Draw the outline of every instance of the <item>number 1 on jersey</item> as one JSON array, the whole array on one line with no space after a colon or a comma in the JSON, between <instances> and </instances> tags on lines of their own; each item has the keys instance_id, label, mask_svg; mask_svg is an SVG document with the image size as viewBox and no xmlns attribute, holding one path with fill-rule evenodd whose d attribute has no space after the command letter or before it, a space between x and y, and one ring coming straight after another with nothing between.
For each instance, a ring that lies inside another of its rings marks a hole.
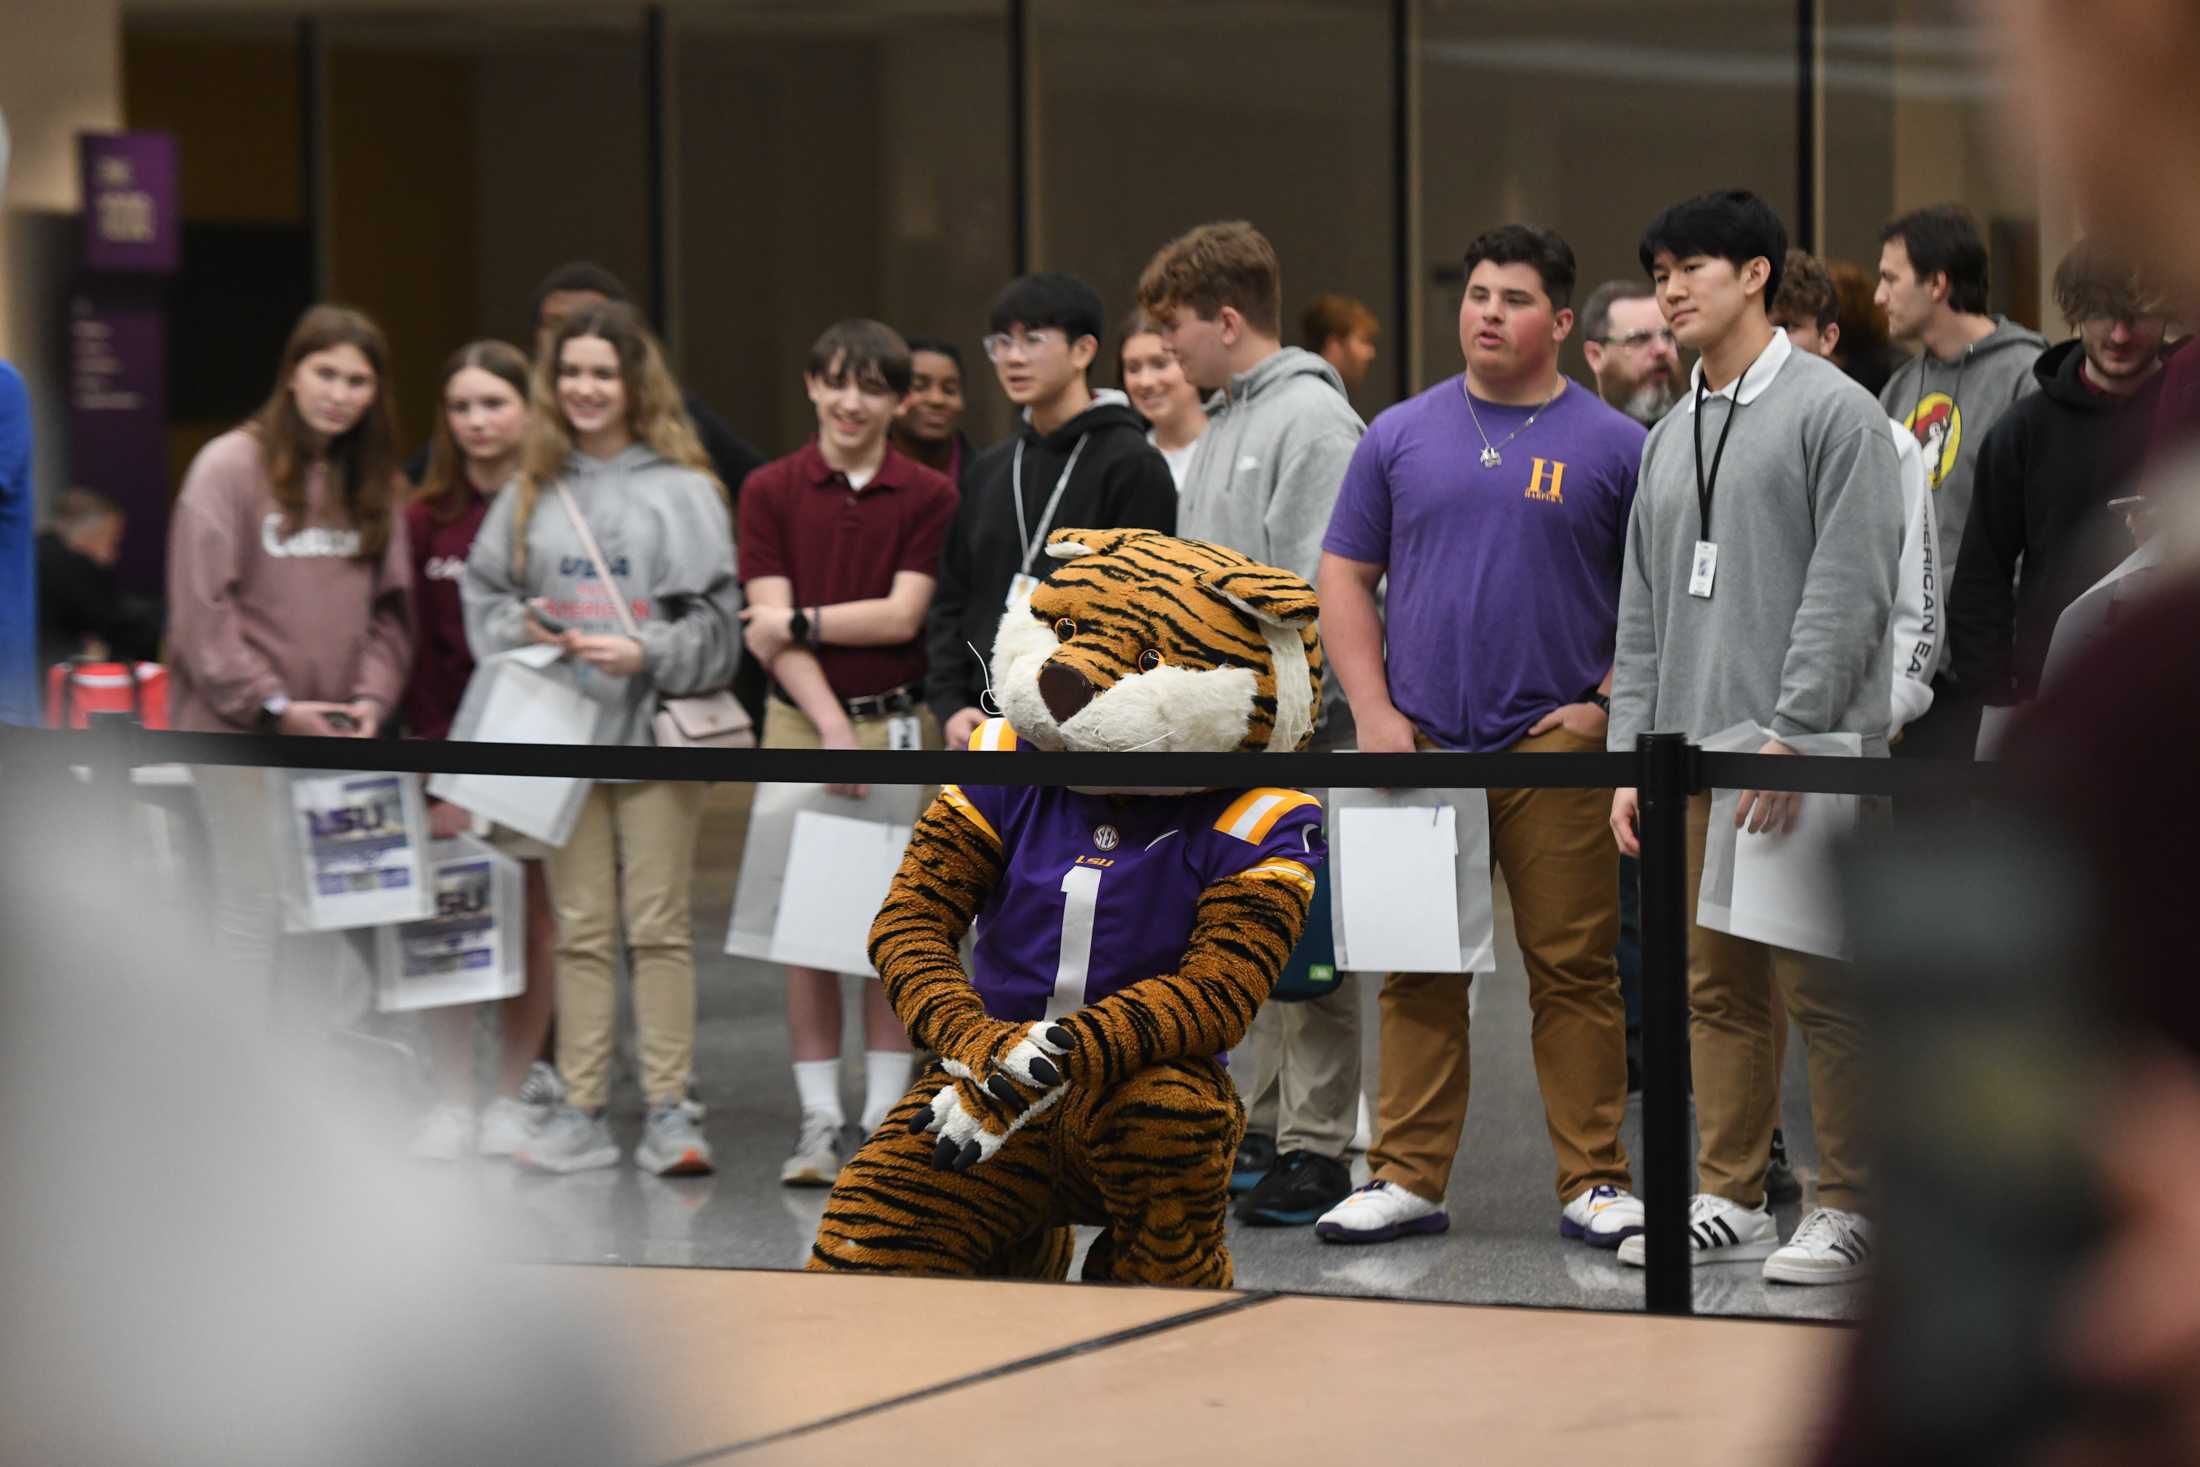
<instances>
[{"instance_id":1,"label":"number 1 on jersey","mask_svg":"<svg viewBox=\"0 0 2200 1467\"><path fill-rule=\"evenodd\" d=\"M1085 1005L1098 894L1103 868L1074 864L1063 876L1060 888L1065 898L1057 971L1053 992L1043 1017L1051 1020L1076 1011Z\"/></svg>"}]
</instances>

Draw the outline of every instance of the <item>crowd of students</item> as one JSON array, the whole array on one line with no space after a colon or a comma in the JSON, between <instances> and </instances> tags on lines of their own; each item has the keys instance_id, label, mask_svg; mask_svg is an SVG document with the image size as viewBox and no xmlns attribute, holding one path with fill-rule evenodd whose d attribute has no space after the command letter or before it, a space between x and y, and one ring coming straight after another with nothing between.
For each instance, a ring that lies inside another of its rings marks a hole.
<instances>
[{"instance_id":1,"label":"crowd of students","mask_svg":"<svg viewBox=\"0 0 2200 1467\"><path fill-rule=\"evenodd\" d=\"M824 329L800 369L817 434L769 463L679 385L621 283L592 265L565 266L537 292L534 349L477 341L448 359L427 454L401 476L382 334L356 311L317 306L298 323L265 406L193 462L176 509L169 564L174 722L181 729L444 738L479 658L549 644L575 686L611 710L609 740L648 745L658 696L747 690L769 748L964 748L988 715L986 670L998 621L1044 576L1051 528L1141 526L1220 543L1318 584L1331 678L1316 749L1624 750L1653 727L1701 738L1754 722L1770 755L1812 735L1852 734L1865 754L1970 753L1982 709L2032 695L2057 614L2132 548L2124 520L2105 511L2145 453L2175 312L2128 269L2083 245L2056 272L2055 297L2080 336L2058 347L1987 312L1987 254L1959 209L1922 209L1887 226L1876 295L1892 338L1922 350L1896 366L1848 270L1791 250L1775 212L1749 193L1683 200L1644 229L1640 280L1604 284L1576 311L1574 253L1551 231L1508 223L1468 246L1458 372L1363 425L1345 395L1373 358L1379 325L1364 305L1325 295L1306 313L1304 348L1283 345L1281 262L1249 223L1202 225L1157 251L1118 327L1091 285L1053 272L1017 278L997 298L980 345L1020 427L983 449L964 436L965 357L954 341L854 319ZM494 1154L557 1173L617 1163L607 1117L621 948L628 954L646 1118L636 1163L664 1174L714 1166L693 1093L696 995L689 904L703 787L662 781L595 785L569 841L553 850L502 835L528 863L527 991L502 1005L496 1092L473 1096L468 1012L435 1021L440 1097L418 1140L421 1155ZM1698 1261L1760 1260L1773 1280L1838 1283L1870 1268L1869 1182L1854 1148L1860 1030L1836 964L1696 927L1689 976L1702 1187L1690 1220ZM1354 1190L1347 1158L1361 1093L1361 1000L1355 986L1262 1011L1235 1070L1253 1122L1238 1164L1239 1217L1360 1244L1440 1230L1469 1095L1467 975L1383 976L1371 1182ZM1629 1088L1629 1009L1617 961L1636 838L1634 791L1489 790L1487 818L1525 965L1561 1233L1639 1263L1643 1217L1619 1131ZM203 770L223 947L249 981L283 964L258 779ZM783 1181L829 1186L847 1150L838 976L795 966L786 973L789 1056L803 1117ZM1820 1166L1816 1207L1783 1245L1766 1203L1781 1198L1777 1081L1790 1017L1803 1033ZM874 1127L911 1082L911 1042L876 984L865 987L862 1129ZM1794 797L1744 791L1737 824L1791 827ZM1708 841L1709 801L1689 811L1690 910ZM1568 380L1558 354L1579 327L1595 387ZM475 828L469 812L438 805L435 834Z\"/></svg>"}]
</instances>

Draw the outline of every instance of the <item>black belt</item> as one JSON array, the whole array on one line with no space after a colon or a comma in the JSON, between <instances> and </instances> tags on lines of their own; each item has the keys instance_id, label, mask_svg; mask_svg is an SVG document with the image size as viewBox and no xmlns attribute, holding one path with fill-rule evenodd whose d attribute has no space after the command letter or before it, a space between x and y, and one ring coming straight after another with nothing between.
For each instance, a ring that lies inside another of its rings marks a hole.
<instances>
[{"instance_id":1,"label":"black belt","mask_svg":"<svg viewBox=\"0 0 2200 1467\"><path fill-rule=\"evenodd\" d=\"M912 683L881 693L837 700L850 719L865 719L892 716L911 712L922 706L922 683ZM779 685L773 684L771 694L774 699L792 708L800 709Z\"/></svg>"}]
</instances>

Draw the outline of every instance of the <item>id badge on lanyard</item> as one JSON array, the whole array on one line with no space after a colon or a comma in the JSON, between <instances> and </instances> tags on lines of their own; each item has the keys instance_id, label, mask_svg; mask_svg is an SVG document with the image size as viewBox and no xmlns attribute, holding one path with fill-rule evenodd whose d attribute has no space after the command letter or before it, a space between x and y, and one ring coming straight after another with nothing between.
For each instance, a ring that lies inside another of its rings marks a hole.
<instances>
[{"instance_id":1,"label":"id badge on lanyard","mask_svg":"<svg viewBox=\"0 0 2200 1467\"><path fill-rule=\"evenodd\" d=\"M1715 543L1705 540L1695 542L1691 576L1687 592L1693 597L1708 599L1712 595L1719 549Z\"/></svg>"},{"instance_id":2,"label":"id badge on lanyard","mask_svg":"<svg viewBox=\"0 0 2200 1467\"><path fill-rule=\"evenodd\" d=\"M888 722L888 749L894 751L916 751L922 747L920 720L916 715L895 715Z\"/></svg>"},{"instance_id":3,"label":"id badge on lanyard","mask_svg":"<svg viewBox=\"0 0 2200 1467\"><path fill-rule=\"evenodd\" d=\"M1004 603L1004 609L1013 612L1026 607L1041 582L1030 571L1040 552L1089 435L1079 437L1046 504L1036 533L1028 530L1022 491L1023 438L1018 438L1012 462L1012 502L1016 516L1022 557L1019 569L1012 579Z\"/></svg>"}]
</instances>

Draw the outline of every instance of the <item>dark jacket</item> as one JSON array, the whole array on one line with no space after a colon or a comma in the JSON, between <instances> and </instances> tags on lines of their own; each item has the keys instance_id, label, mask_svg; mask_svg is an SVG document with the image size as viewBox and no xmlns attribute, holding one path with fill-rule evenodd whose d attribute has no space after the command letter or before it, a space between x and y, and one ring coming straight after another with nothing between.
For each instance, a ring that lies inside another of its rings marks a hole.
<instances>
[{"instance_id":1,"label":"dark jacket","mask_svg":"<svg viewBox=\"0 0 2200 1467\"><path fill-rule=\"evenodd\" d=\"M162 617L157 603L121 593L114 568L103 566L68 546L55 531L46 531L36 538L39 666L42 671L81 652L89 639L103 643L112 657L132 661L158 660Z\"/></svg>"},{"instance_id":2,"label":"dark jacket","mask_svg":"<svg viewBox=\"0 0 2200 1467\"><path fill-rule=\"evenodd\" d=\"M1022 494L1027 533L1040 538L1047 505L1081 437L1087 441L1047 530L1139 527L1174 533L1177 495L1166 461L1145 439L1146 424L1120 392L1101 390L1090 408L1050 434L1039 435L1026 423L1015 436L980 453L963 466L961 500L948 533L927 626L927 700L943 722L965 707L980 706L993 644L1009 589L1024 560L1012 490L1016 444L1023 443ZM1054 565L1041 547L1031 558L1030 574L1044 581Z\"/></svg>"},{"instance_id":3,"label":"dark jacket","mask_svg":"<svg viewBox=\"0 0 2200 1467\"><path fill-rule=\"evenodd\" d=\"M1973 502L1948 595L1954 671L1960 686L1991 704L2008 704L2033 697L2057 621L2068 605L2129 555L2135 546L2121 519L2104 508L2109 500L2128 493L2147 450L2163 376L2159 372L2133 397L2098 392L2081 381L2082 343L2072 340L2048 350L2034 366L2041 390L2012 405L1979 447Z\"/></svg>"}]
</instances>

